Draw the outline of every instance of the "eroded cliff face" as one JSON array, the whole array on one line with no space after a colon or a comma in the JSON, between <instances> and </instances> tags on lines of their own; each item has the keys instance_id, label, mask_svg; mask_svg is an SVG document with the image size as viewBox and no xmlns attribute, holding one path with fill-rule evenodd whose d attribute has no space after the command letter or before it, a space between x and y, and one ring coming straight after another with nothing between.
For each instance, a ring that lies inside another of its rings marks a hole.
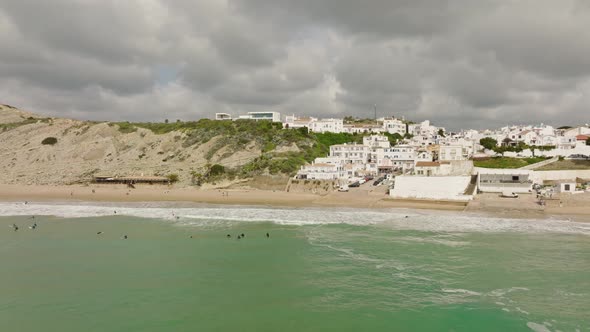
<instances>
[{"instance_id":1,"label":"eroded cliff face","mask_svg":"<svg viewBox=\"0 0 590 332\"><path fill-rule=\"evenodd\" d=\"M17 109L10 106L0 105L0 183L11 184L63 184L82 183L91 181L96 174L117 176L138 175L161 175L178 174L179 180L178 185L190 185L192 181L191 171L196 171L208 164L218 164L228 167L236 167L247 163L261 154L261 148L254 142L245 143L238 149L219 148L219 141L223 137L214 137L205 143L198 143L187 146L185 133L175 131L163 134L155 134L150 130L141 128L129 133L122 132L117 124L92 122L55 118L47 118ZM49 136L58 139L54 145L41 143Z\"/></svg>"}]
</instances>

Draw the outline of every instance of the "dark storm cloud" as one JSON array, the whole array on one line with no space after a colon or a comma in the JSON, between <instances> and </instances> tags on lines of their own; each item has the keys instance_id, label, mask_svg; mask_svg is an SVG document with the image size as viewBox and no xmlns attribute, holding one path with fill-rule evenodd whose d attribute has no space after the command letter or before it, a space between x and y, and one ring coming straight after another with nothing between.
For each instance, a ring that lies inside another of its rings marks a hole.
<instances>
[{"instance_id":1,"label":"dark storm cloud","mask_svg":"<svg viewBox=\"0 0 590 332\"><path fill-rule=\"evenodd\" d=\"M14 104L47 114L97 119L161 120L165 118L191 119L210 116L217 111L236 113L252 110L276 110L283 113L332 117L345 115L372 116L376 104L380 115L395 115L417 120L429 119L448 128L489 127L514 122L589 123L587 108L590 98L590 7L587 1L575 0L372 0L364 1L342 0L228 0L174 1L152 0L55 0L51 1L3 0L0 4L0 89L4 103Z\"/></svg>"}]
</instances>

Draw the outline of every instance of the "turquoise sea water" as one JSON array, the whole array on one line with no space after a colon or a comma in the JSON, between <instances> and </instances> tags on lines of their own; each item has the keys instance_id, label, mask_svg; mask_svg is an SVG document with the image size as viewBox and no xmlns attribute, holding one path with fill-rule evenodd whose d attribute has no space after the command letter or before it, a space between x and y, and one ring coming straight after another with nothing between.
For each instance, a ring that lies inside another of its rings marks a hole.
<instances>
[{"instance_id":1,"label":"turquoise sea water","mask_svg":"<svg viewBox=\"0 0 590 332\"><path fill-rule=\"evenodd\" d=\"M0 312L0 331L559 331L590 331L590 225L558 220L516 220L487 218L482 216L404 211L374 211L246 208L242 207L155 207L147 205L121 206L48 205L0 203ZM39 228L33 230L27 227L36 222ZM247 236L239 241L235 236L243 233ZM16 233L11 227L13 223L20 227Z\"/></svg>"}]
</instances>

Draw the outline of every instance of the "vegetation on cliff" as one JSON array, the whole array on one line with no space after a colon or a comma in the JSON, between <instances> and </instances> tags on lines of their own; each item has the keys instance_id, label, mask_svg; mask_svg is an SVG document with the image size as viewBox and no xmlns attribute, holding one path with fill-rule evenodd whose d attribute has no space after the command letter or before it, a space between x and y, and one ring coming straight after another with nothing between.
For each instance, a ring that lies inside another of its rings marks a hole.
<instances>
[{"instance_id":1,"label":"vegetation on cliff","mask_svg":"<svg viewBox=\"0 0 590 332\"><path fill-rule=\"evenodd\" d=\"M124 122L111 124L118 126L118 130L122 133L133 133L139 128L147 129L158 135L166 134L174 131L182 133L182 146L186 148L207 143L213 139L217 138L206 153L207 160L211 160L215 155L223 149L225 157L243 149L250 144L254 144L262 151L259 156L240 166L211 169L211 165L202 165L199 170L193 170L191 175L194 183L201 183L222 178L245 178L266 173L292 175L303 165L328 154L330 145L348 143L362 143L362 135L342 133L309 133L306 128L292 129L283 129L282 124L265 121L240 120L232 121L216 121L208 119L202 119L198 121L186 122L181 121L165 123L134 123ZM396 142L402 137L392 136L391 141Z\"/></svg>"}]
</instances>

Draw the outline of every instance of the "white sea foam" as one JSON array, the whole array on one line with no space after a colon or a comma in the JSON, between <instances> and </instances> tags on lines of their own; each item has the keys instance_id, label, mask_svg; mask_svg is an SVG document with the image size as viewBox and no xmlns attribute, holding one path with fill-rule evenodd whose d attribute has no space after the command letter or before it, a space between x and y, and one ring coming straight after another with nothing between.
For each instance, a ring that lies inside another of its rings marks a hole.
<instances>
[{"instance_id":1,"label":"white sea foam","mask_svg":"<svg viewBox=\"0 0 590 332\"><path fill-rule=\"evenodd\" d=\"M118 215L169 220L188 226L227 225L237 222L271 222L283 225L316 225L345 224L359 226L375 225L400 230L410 230L434 232L513 232L583 234L590 235L590 224L559 220L548 220L495 218L456 213L424 212L409 212L405 210L383 210L375 211L359 209L344 209L260 208L235 206L173 207L164 207L149 203L124 205L113 203L89 204L90 203L78 204L70 203L64 204L30 203L26 205L21 203L0 203L0 216L46 215L69 218L79 218L109 216ZM440 244L461 246L467 243L442 239L430 239Z\"/></svg>"},{"instance_id":2,"label":"white sea foam","mask_svg":"<svg viewBox=\"0 0 590 332\"><path fill-rule=\"evenodd\" d=\"M551 330L550 330L544 325L532 322L528 322L527 325L532 331L537 332L551 332Z\"/></svg>"},{"instance_id":3,"label":"white sea foam","mask_svg":"<svg viewBox=\"0 0 590 332\"><path fill-rule=\"evenodd\" d=\"M529 289L524 287L510 287L512 288L498 289L494 290L488 293L490 296L499 297L504 297L504 295L517 291L529 291Z\"/></svg>"},{"instance_id":4,"label":"white sea foam","mask_svg":"<svg viewBox=\"0 0 590 332\"><path fill-rule=\"evenodd\" d=\"M448 293L456 293L463 294L471 296L480 296L481 294L481 293L464 289L442 289L443 292Z\"/></svg>"}]
</instances>

